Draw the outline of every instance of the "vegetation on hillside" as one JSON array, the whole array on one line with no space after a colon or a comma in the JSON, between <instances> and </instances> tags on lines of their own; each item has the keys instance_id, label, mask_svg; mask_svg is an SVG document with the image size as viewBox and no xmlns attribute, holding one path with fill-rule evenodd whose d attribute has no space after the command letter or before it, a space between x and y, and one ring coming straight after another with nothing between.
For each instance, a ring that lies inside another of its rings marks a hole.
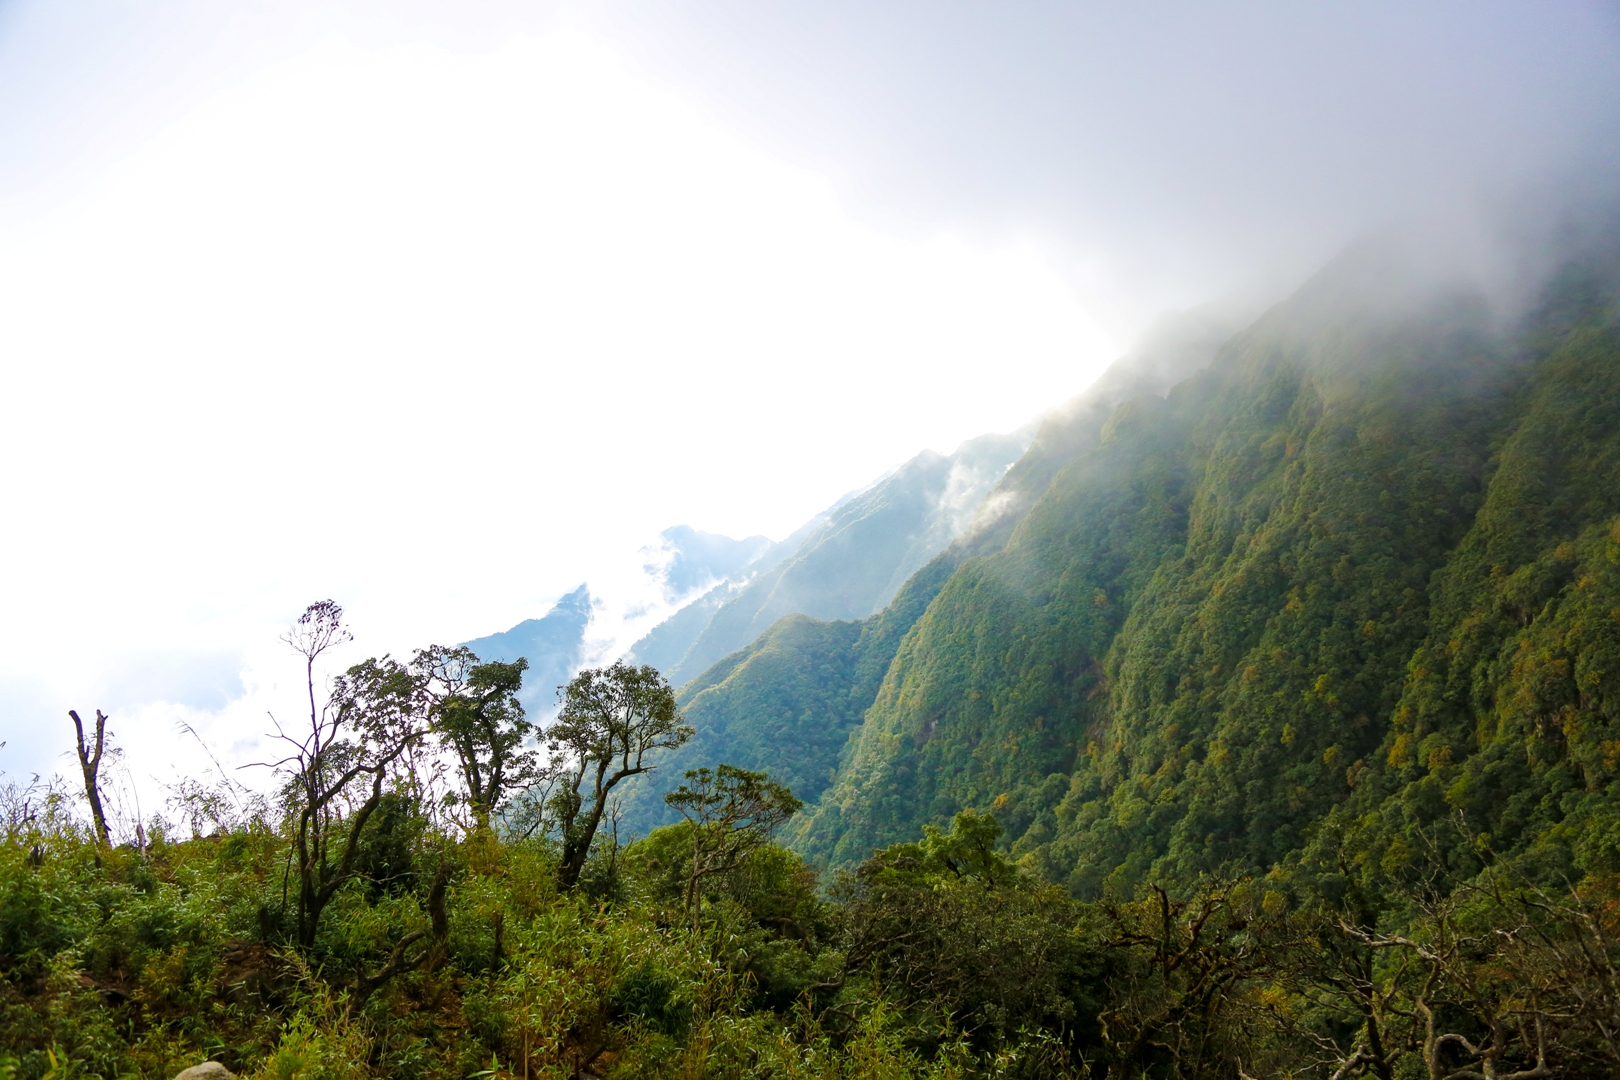
<instances>
[{"instance_id":1,"label":"vegetation on hillside","mask_svg":"<svg viewBox=\"0 0 1620 1080\"><path fill-rule=\"evenodd\" d=\"M1008 829L1008 851L1033 870L1087 898L1236 867L1261 874L1325 858L1333 837L1355 842L1358 867L1394 865L1420 845L1419 834L1461 811L1466 828L1573 881L1598 867L1595 837L1608 834L1617 756L1605 681L1617 667L1620 410L1620 276L1610 246L1596 245L1551 282L1539 304L1507 331L1483 303L1460 293L1412 294L1393 304L1378 251L1354 253L1226 345L1213 365L1160 397L1137 397L1115 410L1094 440L1072 439L1073 452L998 550L957 551L958 565L901 643L829 789L795 825L794 844L815 860L847 866L969 806L993 810Z\"/></svg>"},{"instance_id":2,"label":"vegetation on hillside","mask_svg":"<svg viewBox=\"0 0 1620 1080\"><path fill-rule=\"evenodd\" d=\"M197 823L189 840L152 821L139 844L103 845L71 797L55 789L6 787L0 879L0 1070L25 1078L168 1076L207 1057L255 1079L483 1077L957 1078L1371 1076L1396 1077L1607 1075L1620 1066L1615 1030L1620 898L1612 874L1563 891L1540 888L1470 844L1486 869L1461 879L1428 849L1414 853L1407 876L1378 895L1318 876L1220 874L1086 903L1005 858L994 817L970 812L824 880L769 835L797 801L762 775L724 767L690 775L676 797L688 818L625 847L601 834L573 888L557 841L472 824L415 797L407 768L391 772L380 807L357 827L355 809L334 816L337 862L351 867L305 941L297 928L295 790L277 804L240 805L237 791L193 789L173 805Z\"/></svg>"},{"instance_id":3,"label":"vegetation on hillside","mask_svg":"<svg viewBox=\"0 0 1620 1080\"><path fill-rule=\"evenodd\" d=\"M319 662L346 634L336 605L314 604L289 635L309 674L308 720L283 728L269 796L193 778L176 785L165 819L121 823L96 796L105 718L75 727L84 790L10 784L0 795L0 1076L164 1076L209 1056L253 1077L1030 1077L1457 1080L1620 1075L1620 466L1620 261L1615 244L1571 263L1529 313L1507 325L1468 295L1398 293L1379 258L1358 252L1228 343L1212 365L1168 391L1058 416L1006 481L1012 507L924 566L882 611L858 623L789 618L676 694L656 669L623 664L579 673L559 694L559 722L538 732L524 713L526 665L440 648L364 661L325 685Z\"/></svg>"},{"instance_id":4,"label":"vegetation on hillside","mask_svg":"<svg viewBox=\"0 0 1620 1080\"><path fill-rule=\"evenodd\" d=\"M862 622L823 622L798 614L779 619L759 639L720 662L681 689L678 699L696 730L692 742L670 754L665 770L637 778L622 795L623 824L638 835L675 820L675 812L662 801L682 771L722 760L778 777L806 800L815 801L834 779L850 733L859 726L902 639L957 564L953 552L940 555L909 580L899 596L882 612Z\"/></svg>"}]
</instances>

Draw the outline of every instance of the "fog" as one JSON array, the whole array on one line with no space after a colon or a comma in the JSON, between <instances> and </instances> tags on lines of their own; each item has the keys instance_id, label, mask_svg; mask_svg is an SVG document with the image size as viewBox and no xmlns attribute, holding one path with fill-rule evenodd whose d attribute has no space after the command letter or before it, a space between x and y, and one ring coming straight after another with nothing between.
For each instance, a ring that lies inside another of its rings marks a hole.
<instances>
[{"instance_id":1,"label":"fog","mask_svg":"<svg viewBox=\"0 0 1620 1080\"><path fill-rule=\"evenodd\" d=\"M64 766L68 708L106 708L150 785L202 758L176 725L191 723L230 764L252 759L269 711L289 709L298 676L276 635L305 603L331 595L354 616L358 641L342 659L476 637L540 614L580 580L643 623L659 615L641 551L670 525L774 538L919 451L1017 427L1080 391L1162 313L1218 300L1251 305L1281 296L1359 235L1416 221L1467 237L1511 207L1548 207L1608 190L1620 144L1620 19L1600 4L665 4L18 3L0 6L0 347L8 397L0 585L0 770L15 775ZM1496 236L1446 247L1502 276Z\"/></svg>"},{"instance_id":2,"label":"fog","mask_svg":"<svg viewBox=\"0 0 1620 1080\"><path fill-rule=\"evenodd\" d=\"M1121 298L1184 307L1236 289L1290 287L1365 228L1402 215L1419 217L1502 200L1533 184L1575 184L1594 169L1614 169L1620 82L1620 10L1611 4L1553 3L1102 4L834 3L812 5L614 5L612 22L658 69L701 91L715 110L784 155L833 173L852 207L891 228L925 233L946 221L974 235L995 236L1031 229L1062 239L1071 272Z\"/></svg>"}]
</instances>

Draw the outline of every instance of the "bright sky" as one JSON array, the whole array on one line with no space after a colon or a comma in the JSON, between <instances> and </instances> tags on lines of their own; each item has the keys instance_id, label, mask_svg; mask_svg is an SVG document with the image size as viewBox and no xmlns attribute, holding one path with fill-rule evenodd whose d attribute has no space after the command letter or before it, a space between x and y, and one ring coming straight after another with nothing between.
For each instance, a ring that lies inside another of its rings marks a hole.
<instances>
[{"instance_id":1,"label":"bright sky","mask_svg":"<svg viewBox=\"0 0 1620 1080\"><path fill-rule=\"evenodd\" d=\"M1019 425L1083 388L1155 312L1309 264L1363 222L1329 214L1263 242L1235 274L1211 273L1212 252L1257 193L1230 194L1233 154L1206 171L1224 206L1202 207L1184 193L1199 137L1143 114L1147 140L1177 149L1118 169L1118 132L1090 138L1041 104L965 151L939 132L983 123L971 96L995 69L927 74L895 46L896 87L882 86L884 37L847 13L849 38L873 42L879 64L834 56L825 18L808 30L733 6L339 4L20 3L0 7L0 360L6 388L0 587L0 769L14 775L66 765L67 708L109 711L135 771L160 780L197 757L174 732L179 718L198 725L227 758L250 756L267 708L288 711L295 666L275 637L305 603L331 595L349 609L359 638L349 659L504 630L583 580L629 601L640 546L677 522L734 535L783 535L837 496L918 452ZM906 119L931 84L970 98L908 123L927 152L906 160ZM1614 55L1583 46L1505 71L1509 81ZM1070 176L1090 218L1047 213ZM1089 116L1128 118L1144 100L1091 100ZM985 88L987 115L1017 118L1016 103ZM1017 42L1050 61L1052 45L1033 28ZM1162 218L1130 201L1125 190L1159 194ZM1068 144L1061 168L1031 148ZM1008 197L1025 176L1039 196Z\"/></svg>"},{"instance_id":2,"label":"bright sky","mask_svg":"<svg viewBox=\"0 0 1620 1080\"><path fill-rule=\"evenodd\" d=\"M1119 326L1055 271L1035 240L976 247L947 235L901 240L849 219L829 182L761 152L579 28L564 27L472 48L325 36L198 97L52 198L34 194L0 221L0 314L11 409L1 436L11 517L0 589L9 735L25 769L41 767L34 731L61 744L67 706L109 708L127 742L132 726L169 737L163 716L219 707L241 665L273 696L284 657L275 635L305 602L331 595L348 607L366 652L468 638L541 614L560 591L634 570L636 549L676 522L734 534L783 535L840 494L919 450L1018 425L1079 389L1119 347ZM261 708L231 709L257 735Z\"/></svg>"}]
</instances>

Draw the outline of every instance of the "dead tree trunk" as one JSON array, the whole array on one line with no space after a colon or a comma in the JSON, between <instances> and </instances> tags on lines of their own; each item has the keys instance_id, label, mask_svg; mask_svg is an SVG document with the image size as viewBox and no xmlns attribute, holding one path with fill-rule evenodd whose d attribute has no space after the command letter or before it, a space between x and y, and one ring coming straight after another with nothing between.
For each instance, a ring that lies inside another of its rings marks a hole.
<instances>
[{"instance_id":1,"label":"dead tree trunk","mask_svg":"<svg viewBox=\"0 0 1620 1080\"><path fill-rule=\"evenodd\" d=\"M92 754L86 740L83 722L75 710L70 710L69 714L75 726L77 735L77 752L83 775L86 795L91 809L96 837L102 847L110 846L110 836L99 791L99 768L102 760L105 738L105 725L108 718L98 709L96 715L94 749Z\"/></svg>"}]
</instances>

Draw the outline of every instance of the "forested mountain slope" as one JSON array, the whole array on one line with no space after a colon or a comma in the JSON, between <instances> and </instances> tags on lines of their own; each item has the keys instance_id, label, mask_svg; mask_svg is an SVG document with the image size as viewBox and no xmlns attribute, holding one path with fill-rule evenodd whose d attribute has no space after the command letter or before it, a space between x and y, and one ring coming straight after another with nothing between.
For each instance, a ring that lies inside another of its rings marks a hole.
<instances>
[{"instance_id":1,"label":"forested mountain slope","mask_svg":"<svg viewBox=\"0 0 1620 1080\"><path fill-rule=\"evenodd\" d=\"M1431 585L1427 633L1411 656L1374 752L1346 769L1353 793L1329 818L1308 855L1334 859L1343 850L1384 876L1402 874L1452 818L1466 823L1478 849L1520 853L1522 864L1557 881L1620 870L1620 463L1620 259L1612 248L1607 258L1569 269L1527 334L1539 360L1516 394L1516 418L1499 444L1479 512ZM1465 869L1476 853L1459 844L1450 860Z\"/></svg>"},{"instance_id":2,"label":"forested mountain slope","mask_svg":"<svg viewBox=\"0 0 1620 1080\"><path fill-rule=\"evenodd\" d=\"M1608 726L1605 685L1620 606L1615 524L1620 401L1613 260L1590 258L1554 279L1538 311L1508 326L1477 296L1406 283L1378 248L1352 252L1230 342L1211 367L1160 398L1139 396L1116 409L1091 444L1081 439L998 551L955 550L961 561L901 642L833 783L804 821L797 843L821 860L853 861L967 805L994 810L1027 862L1085 894L1155 875L1179 880L1226 863L1270 866L1302 850L1316 821L1344 819L1382 859L1398 861L1408 822L1469 810L1498 843L1528 843L1601 794L1620 758Z\"/></svg>"},{"instance_id":3,"label":"forested mountain slope","mask_svg":"<svg viewBox=\"0 0 1620 1080\"><path fill-rule=\"evenodd\" d=\"M1044 419L1029 450L993 489L962 538L913 574L889 605L865 620L824 622L801 615L781 618L750 644L718 662L683 687L680 701L697 733L688 745L667 756L656 774L640 778L625 797L626 825L637 833L672 819L660 796L680 783L682 771L719 761L772 774L812 803L833 780L850 732L860 725L903 639L969 552L991 548L1027 510L1033 500L1024 494L1035 476L1050 478L1058 463L1095 444L1116 403L1133 395L1158 393L1207 364L1233 327L1228 319L1211 311L1197 311L1167 321L1087 391ZM829 542L819 547L806 540L806 552L788 574L761 577L767 584L807 580L818 565L829 578L852 577L847 548L898 515L891 508L898 500L879 485L870 501L850 500L848 514L833 513L818 535ZM935 456L921 456L910 464L940 470ZM914 489L919 486L902 472L893 477ZM976 448L970 442L958 456Z\"/></svg>"},{"instance_id":4,"label":"forested mountain slope","mask_svg":"<svg viewBox=\"0 0 1620 1080\"><path fill-rule=\"evenodd\" d=\"M836 776L839 758L851 730L861 723L901 640L944 583L961 556L950 549L913 576L890 605L865 621L821 621L797 614L782 617L754 642L721 661L681 689L679 701L695 733L687 745L665 754L654 772L633 778L623 796L624 822L630 833L641 834L678 817L663 801L663 794L680 785L684 771L723 762L770 774L807 801L814 801Z\"/></svg>"}]
</instances>

